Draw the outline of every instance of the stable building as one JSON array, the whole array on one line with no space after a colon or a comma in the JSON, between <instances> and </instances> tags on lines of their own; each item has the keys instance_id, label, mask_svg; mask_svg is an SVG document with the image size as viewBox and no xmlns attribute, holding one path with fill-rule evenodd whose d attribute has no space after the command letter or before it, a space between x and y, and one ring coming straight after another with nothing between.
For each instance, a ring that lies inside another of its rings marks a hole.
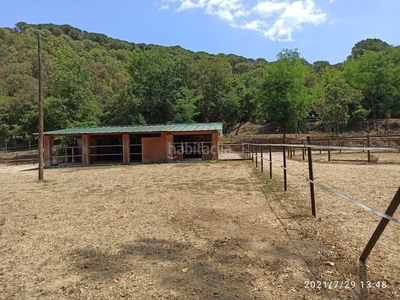
<instances>
[{"instance_id":1,"label":"stable building","mask_svg":"<svg viewBox=\"0 0 400 300\"><path fill-rule=\"evenodd\" d=\"M74 128L44 132L44 158L46 167L69 165L116 164L168 162L187 160L218 160L218 140L222 133L222 123L185 123L183 124L155 125L127 126L116 126L81 128Z\"/></svg>"}]
</instances>

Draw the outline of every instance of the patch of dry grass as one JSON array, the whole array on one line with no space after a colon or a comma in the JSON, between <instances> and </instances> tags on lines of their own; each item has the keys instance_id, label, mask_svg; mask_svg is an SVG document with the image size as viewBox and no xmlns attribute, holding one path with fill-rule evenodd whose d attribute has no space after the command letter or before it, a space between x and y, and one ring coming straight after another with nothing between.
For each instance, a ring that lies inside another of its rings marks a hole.
<instances>
[{"instance_id":1,"label":"patch of dry grass","mask_svg":"<svg viewBox=\"0 0 400 300\"><path fill-rule=\"evenodd\" d=\"M261 174L248 162L217 162L219 163L167 164L61 169L45 170L45 182L37 182L37 170L29 170L29 166L5 166L0 168L0 181L5 183L2 187L0 213L0 299L103 299L119 298L136 299L254 299L319 299L345 297L359 298L360 288L352 290L305 290L305 281L320 278L351 278L359 281L359 273L354 268L357 258L350 227L345 231L342 215L337 220L332 213L328 222L307 218L308 204L301 187L295 188L290 184L288 193L283 193L280 179L269 180L267 173ZM399 274L398 268L386 265L380 268L375 259L371 262L374 271L372 279L385 278L390 282L389 288L377 294L381 299L399 292L398 284L390 278ZM383 242L396 254L398 243ZM325 265L326 259L336 260L336 268ZM344 232L349 234L334 244L333 239ZM393 271L385 277L380 272Z\"/></svg>"}]
</instances>

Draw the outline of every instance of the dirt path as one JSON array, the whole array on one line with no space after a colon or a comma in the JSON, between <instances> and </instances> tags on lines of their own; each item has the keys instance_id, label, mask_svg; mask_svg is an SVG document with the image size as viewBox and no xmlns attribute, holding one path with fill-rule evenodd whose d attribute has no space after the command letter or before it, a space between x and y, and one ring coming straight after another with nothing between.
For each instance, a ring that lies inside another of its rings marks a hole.
<instances>
[{"instance_id":1,"label":"dirt path","mask_svg":"<svg viewBox=\"0 0 400 300\"><path fill-rule=\"evenodd\" d=\"M36 183L37 170L29 170L30 166L0 166L1 193L0 198L0 299L110 299L115 298L138 299L365 299L389 299L400 297L399 266L394 253L399 250L399 231L388 232L376 253L372 256L365 274L369 280L387 280L388 288L360 289L360 275L357 258L362 247L376 225L375 219L365 215L365 233L358 235L359 227L347 227L353 223L331 209L343 210L339 203L326 210L324 203L318 199L318 212L323 219L308 218L308 193L301 185L290 184L288 193L280 192L280 183L263 179L249 162L220 162L216 163L174 164L58 169L45 170L46 182ZM311 288L317 280L353 280L357 286L353 289L340 288L322 289Z\"/></svg>"}]
</instances>

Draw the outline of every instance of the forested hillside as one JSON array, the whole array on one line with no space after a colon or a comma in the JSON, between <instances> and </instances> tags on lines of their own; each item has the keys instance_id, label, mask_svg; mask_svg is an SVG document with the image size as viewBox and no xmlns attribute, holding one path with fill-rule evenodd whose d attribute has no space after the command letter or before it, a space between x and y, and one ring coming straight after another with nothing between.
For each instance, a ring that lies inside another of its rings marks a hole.
<instances>
[{"instance_id":1,"label":"forested hillside","mask_svg":"<svg viewBox=\"0 0 400 300\"><path fill-rule=\"evenodd\" d=\"M37 132L38 114L38 86L37 31L42 35L45 98L44 102L45 130L83 126L145 124L176 122L204 122L223 121L226 129L239 126L249 121L260 123L271 121L277 122L283 130L288 132L296 127L303 128L307 117L315 117L325 124L329 130L337 130L345 123L357 122L369 118L388 118L400 116L400 48L391 46L379 39L367 39L356 44L349 52L349 58L341 64L333 66L326 61L306 62L297 51L286 49L277 55L277 62L268 62L263 58L255 59L229 54L212 55L204 52L192 52L178 46L170 47L130 43L110 38L102 34L90 33L65 25L42 24L38 25L19 23L13 28L0 28L0 143L15 137L27 139Z\"/></svg>"}]
</instances>

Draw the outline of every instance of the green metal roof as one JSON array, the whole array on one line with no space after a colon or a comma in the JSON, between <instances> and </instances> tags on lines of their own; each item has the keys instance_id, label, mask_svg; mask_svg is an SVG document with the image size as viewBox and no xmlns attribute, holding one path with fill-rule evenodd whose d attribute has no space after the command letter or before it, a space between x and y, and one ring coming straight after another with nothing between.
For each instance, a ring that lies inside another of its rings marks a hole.
<instances>
[{"instance_id":1,"label":"green metal roof","mask_svg":"<svg viewBox=\"0 0 400 300\"><path fill-rule=\"evenodd\" d=\"M51 131L44 132L44 135L71 135L94 134L102 134L125 133L143 133L166 132L182 132L205 131L218 131L222 130L222 123L181 123L179 124L157 125L148 125L116 126L98 127L78 128L74 128Z\"/></svg>"}]
</instances>

